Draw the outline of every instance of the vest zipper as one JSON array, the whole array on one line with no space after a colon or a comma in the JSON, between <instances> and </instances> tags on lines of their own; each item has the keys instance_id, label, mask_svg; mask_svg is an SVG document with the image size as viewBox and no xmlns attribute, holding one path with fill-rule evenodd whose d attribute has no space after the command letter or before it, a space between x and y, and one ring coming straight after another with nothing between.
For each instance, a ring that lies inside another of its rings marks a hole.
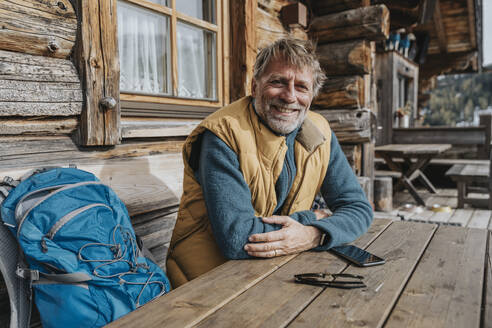
<instances>
[{"instance_id":1,"label":"vest zipper","mask_svg":"<svg viewBox=\"0 0 492 328\"><path fill-rule=\"evenodd\" d=\"M49 232L44 235L41 240L41 245L43 253L48 251L45 239L53 240L54 237L59 230L66 224L75 217L80 214L92 208L97 207L106 207L112 211L112 208L107 205L103 203L93 203L95 204L90 204L72 211L64 216L53 225L49 231Z\"/></svg>"}]
</instances>

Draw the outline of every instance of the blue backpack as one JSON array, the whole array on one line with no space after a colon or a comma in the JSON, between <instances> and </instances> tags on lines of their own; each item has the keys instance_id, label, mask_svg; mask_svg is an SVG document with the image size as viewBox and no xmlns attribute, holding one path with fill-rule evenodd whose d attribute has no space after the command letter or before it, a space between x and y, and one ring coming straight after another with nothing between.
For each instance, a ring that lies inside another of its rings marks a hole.
<instances>
[{"instance_id":1,"label":"blue backpack","mask_svg":"<svg viewBox=\"0 0 492 328\"><path fill-rule=\"evenodd\" d=\"M170 291L170 284L164 272L153 262L144 256L138 244L126 207L111 188L101 183L93 174L73 168L53 168L43 170L32 175L18 184L7 180L15 189L2 188L3 193L8 195L1 204L1 217L4 223L14 235L22 251L25 264L19 263L16 274L32 282L35 301L44 327L100 327L132 311L153 299Z\"/></svg>"}]
</instances>

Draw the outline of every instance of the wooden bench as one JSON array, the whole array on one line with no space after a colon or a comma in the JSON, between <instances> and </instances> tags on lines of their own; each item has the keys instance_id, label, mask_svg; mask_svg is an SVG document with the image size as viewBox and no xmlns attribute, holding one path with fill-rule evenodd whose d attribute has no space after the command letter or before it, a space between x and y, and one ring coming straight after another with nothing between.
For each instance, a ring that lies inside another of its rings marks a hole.
<instances>
[{"instance_id":1,"label":"wooden bench","mask_svg":"<svg viewBox=\"0 0 492 328\"><path fill-rule=\"evenodd\" d=\"M492 210L492 181L491 177L492 167L492 162L488 164L454 164L445 174L457 183L458 197L458 208L464 208L465 203L477 207L485 207ZM488 193L488 199L484 198L471 197L467 194L471 193L469 192Z\"/></svg>"}]
</instances>

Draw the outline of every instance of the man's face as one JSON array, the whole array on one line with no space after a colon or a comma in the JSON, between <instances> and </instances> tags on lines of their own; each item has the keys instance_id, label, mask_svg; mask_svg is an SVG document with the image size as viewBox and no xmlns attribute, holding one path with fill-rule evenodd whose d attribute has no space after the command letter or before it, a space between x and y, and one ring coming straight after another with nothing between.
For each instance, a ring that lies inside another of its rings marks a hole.
<instances>
[{"instance_id":1,"label":"man's face","mask_svg":"<svg viewBox=\"0 0 492 328\"><path fill-rule=\"evenodd\" d=\"M312 101L313 97L313 74L312 70L308 68L304 69L294 66L283 60L273 59L270 63L261 77L257 80L253 80L252 85L252 95L255 99L255 106L258 114L268 125L274 131L281 134L288 134L302 124Z\"/></svg>"}]
</instances>

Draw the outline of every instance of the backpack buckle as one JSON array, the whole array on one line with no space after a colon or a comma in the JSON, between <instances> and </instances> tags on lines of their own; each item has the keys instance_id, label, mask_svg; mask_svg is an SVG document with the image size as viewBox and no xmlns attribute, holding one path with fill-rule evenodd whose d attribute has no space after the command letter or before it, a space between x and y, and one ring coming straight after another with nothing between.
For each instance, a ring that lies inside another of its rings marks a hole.
<instances>
[{"instance_id":1,"label":"backpack buckle","mask_svg":"<svg viewBox=\"0 0 492 328\"><path fill-rule=\"evenodd\" d=\"M19 267L17 267L16 271L16 275L24 279L35 281L39 280L40 275L38 270L34 270L26 269Z\"/></svg>"}]
</instances>

